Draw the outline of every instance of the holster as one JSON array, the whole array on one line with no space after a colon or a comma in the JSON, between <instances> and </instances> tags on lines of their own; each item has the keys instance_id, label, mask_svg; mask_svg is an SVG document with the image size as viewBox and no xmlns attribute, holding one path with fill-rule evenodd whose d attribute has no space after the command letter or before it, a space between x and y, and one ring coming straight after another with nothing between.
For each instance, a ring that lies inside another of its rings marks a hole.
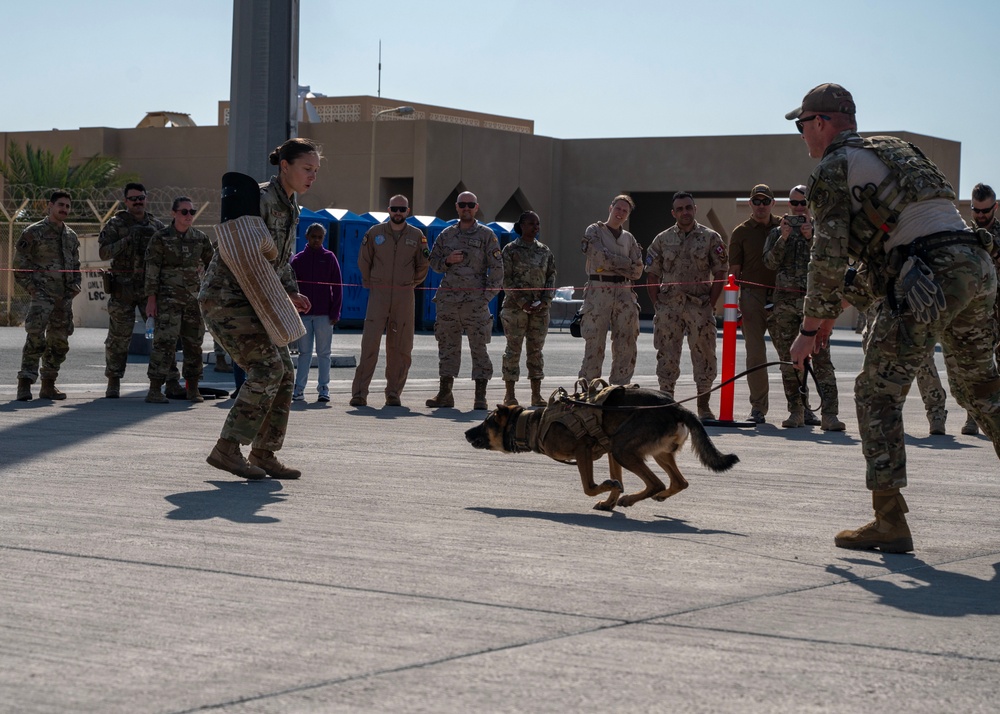
<instances>
[{"instance_id":1,"label":"holster","mask_svg":"<svg viewBox=\"0 0 1000 714\"><path fill-rule=\"evenodd\" d=\"M106 295L111 295L114 287L114 278L112 272L109 270L101 270L101 277L103 290Z\"/></svg>"}]
</instances>

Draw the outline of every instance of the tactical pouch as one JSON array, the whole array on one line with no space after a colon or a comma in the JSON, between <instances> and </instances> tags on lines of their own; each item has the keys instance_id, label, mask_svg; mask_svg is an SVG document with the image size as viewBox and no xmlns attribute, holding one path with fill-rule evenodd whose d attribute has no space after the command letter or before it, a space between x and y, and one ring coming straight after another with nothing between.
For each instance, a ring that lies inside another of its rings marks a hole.
<instances>
[{"instance_id":1,"label":"tactical pouch","mask_svg":"<svg viewBox=\"0 0 1000 714\"><path fill-rule=\"evenodd\" d=\"M947 303L942 289L936 281L930 268L918 256L910 256L903 265L896 286L896 290L905 301L911 312L916 322L923 324L931 323L940 317L941 310L945 309Z\"/></svg>"},{"instance_id":2,"label":"tactical pouch","mask_svg":"<svg viewBox=\"0 0 1000 714\"><path fill-rule=\"evenodd\" d=\"M111 295L114 285L114 280L113 275L110 270L101 270L101 277L103 290L106 295Z\"/></svg>"},{"instance_id":3,"label":"tactical pouch","mask_svg":"<svg viewBox=\"0 0 1000 714\"><path fill-rule=\"evenodd\" d=\"M581 327L582 315L582 311L578 311L574 316L569 326L570 334L574 337L578 338L582 337Z\"/></svg>"}]
</instances>

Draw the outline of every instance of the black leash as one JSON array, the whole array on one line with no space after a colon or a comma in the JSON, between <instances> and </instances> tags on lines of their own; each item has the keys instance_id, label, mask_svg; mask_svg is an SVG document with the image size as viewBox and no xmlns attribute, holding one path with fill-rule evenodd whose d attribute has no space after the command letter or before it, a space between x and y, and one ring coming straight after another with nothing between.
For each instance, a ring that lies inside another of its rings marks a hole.
<instances>
[{"instance_id":1,"label":"black leash","mask_svg":"<svg viewBox=\"0 0 1000 714\"><path fill-rule=\"evenodd\" d=\"M668 404L635 406L608 406L595 404L587 401L572 398L568 396L560 398L561 402L597 408L603 411L628 411L667 408L693 400L722 388L749 374L758 370L777 365L789 365L794 366L792 362L782 361L774 361L757 365L742 372L701 394ZM810 360L806 360L807 369L811 369L808 365Z\"/></svg>"}]
</instances>

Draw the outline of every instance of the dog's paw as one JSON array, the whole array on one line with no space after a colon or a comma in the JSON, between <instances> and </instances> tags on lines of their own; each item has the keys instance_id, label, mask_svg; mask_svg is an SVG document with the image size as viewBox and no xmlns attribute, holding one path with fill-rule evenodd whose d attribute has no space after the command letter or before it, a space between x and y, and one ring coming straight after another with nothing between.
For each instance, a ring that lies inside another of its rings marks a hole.
<instances>
[{"instance_id":1,"label":"dog's paw","mask_svg":"<svg viewBox=\"0 0 1000 714\"><path fill-rule=\"evenodd\" d=\"M602 488L608 490L615 490L619 492L624 491L623 486L619 480L613 479L609 479L604 481L601 485Z\"/></svg>"},{"instance_id":2,"label":"dog's paw","mask_svg":"<svg viewBox=\"0 0 1000 714\"><path fill-rule=\"evenodd\" d=\"M664 489L652 495L651 498L656 501L662 502L671 496L667 489Z\"/></svg>"},{"instance_id":3,"label":"dog's paw","mask_svg":"<svg viewBox=\"0 0 1000 714\"><path fill-rule=\"evenodd\" d=\"M617 503L618 507L627 508L632 506L634 502L630 496L622 496L618 499Z\"/></svg>"},{"instance_id":4,"label":"dog's paw","mask_svg":"<svg viewBox=\"0 0 1000 714\"><path fill-rule=\"evenodd\" d=\"M594 510L605 511L613 511L615 507L613 503L599 502L594 505L593 508Z\"/></svg>"}]
</instances>

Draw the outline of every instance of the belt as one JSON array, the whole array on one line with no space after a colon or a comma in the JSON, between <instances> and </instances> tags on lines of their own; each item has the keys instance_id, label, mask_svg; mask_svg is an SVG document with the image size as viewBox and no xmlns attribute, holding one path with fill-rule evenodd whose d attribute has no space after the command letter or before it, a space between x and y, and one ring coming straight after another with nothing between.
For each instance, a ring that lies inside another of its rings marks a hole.
<instances>
[{"instance_id":1,"label":"belt","mask_svg":"<svg viewBox=\"0 0 1000 714\"><path fill-rule=\"evenodd\" d=\"M616 275L610 275L590 274L588 280L612 283L628 283L632 281L622 276Z\"/></svg>"},{"instance_id":2,"label":"belt","mask_svg":"<svg viewBox=\"0 0 1000 714\"><path fill-rule=\"evenodd\" d=\"M959 231L945 231L931 234L917 238L907 245L899 247L910 256L924 254L933 250L954 245L972 245L983 247L983 243L977 234L970 231L957 230Z\"/></svg>"}]
</instances>

